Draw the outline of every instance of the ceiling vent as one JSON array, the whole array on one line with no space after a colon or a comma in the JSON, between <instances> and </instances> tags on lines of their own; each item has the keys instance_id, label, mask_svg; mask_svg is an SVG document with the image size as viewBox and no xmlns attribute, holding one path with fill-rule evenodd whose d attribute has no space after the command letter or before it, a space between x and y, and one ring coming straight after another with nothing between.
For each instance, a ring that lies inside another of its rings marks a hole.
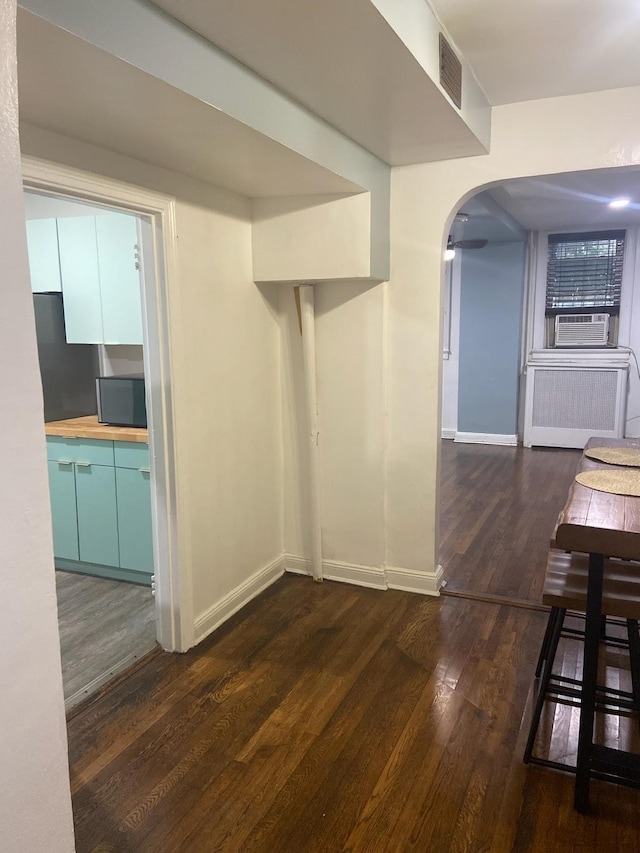
<instances>
[{"instance_id":1,"label":"ceiling vent","mask_svg":"<svg viewBox=\"0 0 640 853\"><path fill-rule=\"evenodd\" d=\"M455 52L442 33L439 33L439 58L440 84L456 106L460 109L462 102L462 65Z\"/></svg>"}]
</instances>

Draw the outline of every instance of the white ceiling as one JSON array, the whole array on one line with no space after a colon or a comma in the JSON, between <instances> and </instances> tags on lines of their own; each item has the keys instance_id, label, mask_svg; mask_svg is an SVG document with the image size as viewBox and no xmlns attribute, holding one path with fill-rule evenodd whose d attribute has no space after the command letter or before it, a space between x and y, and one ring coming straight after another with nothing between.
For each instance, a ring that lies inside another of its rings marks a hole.
<instances>
[{"instance_id":1,"label":"white ceiling","mask_svg":"<svg viewBox=\"0 0 640 853\"><path fill-rule=\"evenodd\" d=\"M226 187L247 196L352 192L359 188L210 107L27 12L18 9L19 80L21 120ZM189 0L156 0L158 4L332 121L377 140L385 160L421 151L429 140L431 156L455 156L460 140L445 118L438 122L422 86L425 76L404 50L389 57L388 26L384 42L373 17L365 38L354 10L373 5L367 0L307 0L302 4L295 0ZM640 62L629 60L640 20L640 0L483 0L480 15L478 0L431 0L435 10L471 63L494 102L559 94L565 91L640 83ZM640 173L636 170L613 169L566 176L516 180L490 191L497 202L528 230L554 230L640 224ZM627 194L635 204L615 215L603 202ZM162 119L168 112L176 119L169 125Z\"/></svg>"},{"instance_id":2,"label":"white ceiling","mask_svg":"<svg viewBox=\"0 0 640 853\"><path fill-rule=\"evenodd\" d=\"M18 70L20 117L21 121L74 137L149 163L202 179L250 197L353 192L361 188L203 103L26 11L18 9ZM171 124L165 121L166 114L173 116Z\"/></svg>"},{"instance_id":3,"label":"white ceiling","mask_svg":"<svg viewBox=\"0 0 640 853\"><path fill-rule=\"evenodd\" d=\"M489 190L490 196L527 230L561 231L575 229L606 229L640 224L640 167L622 168L590 171L544 177L514 179ZM608 207L608 202L619 197L630 198L631 204L627 207L617 211Z\"/></svg>"},{"instance_id":4,"label":"white ceiling","mask_svg":"<svg viewBox=\"0 0 640 853\"><path fill-rule=\"evenodd\" d=\"M155 4L233 57L389 164L400 165L485 153L482 145L388 24L370 0L244 0L152 0Z\"/></svg>"},{"instance_id":5,"label":"white ceiling","mask_svg":"<svg viewBox=\"0 0 640 853\"><path fill-rule=\"evenodd\" d=\"M640 63L638 59L640 40L640 2L636 0L481 0L430 0L430 4L475 74L492 105L640 85Z\"/></svg>"}]
</instances>

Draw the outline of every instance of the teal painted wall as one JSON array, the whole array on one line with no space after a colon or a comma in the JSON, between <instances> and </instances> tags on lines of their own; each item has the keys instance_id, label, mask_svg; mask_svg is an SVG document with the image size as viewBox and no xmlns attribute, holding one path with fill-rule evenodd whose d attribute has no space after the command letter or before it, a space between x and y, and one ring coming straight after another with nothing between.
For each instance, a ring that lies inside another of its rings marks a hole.
<instances>
[{"instance_id":1,"label":"teal painted wall","mask_svg":"<svg viewBox=\"0 0 640 853\"><path fill-rule=\"evenodd\" d=\"M491 243L483 249L464 251L462 258L461 279L459 378L458 388L458 432L513 435L517 432L518 384L524 281L525 243Z\"/></svg>"}]
</instances>

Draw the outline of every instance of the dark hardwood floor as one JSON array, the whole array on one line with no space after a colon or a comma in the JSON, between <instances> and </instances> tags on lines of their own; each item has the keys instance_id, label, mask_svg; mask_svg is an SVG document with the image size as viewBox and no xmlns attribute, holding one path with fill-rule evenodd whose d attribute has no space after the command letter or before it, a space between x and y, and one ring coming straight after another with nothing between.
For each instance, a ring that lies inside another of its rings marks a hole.
<instances>
[{"instance_id":1,"label":"dark hardwood floor","mask_svg":"<svg viewBox=\"0 0 640 853\"><path fill-rule=\"evenodd\" d=\"M640 850L640 792L598 781L592 785L593 816L578 815L573 809L573 776L521 763L531 707L534 666L547 615L533 608L453 597L430 598L397 591L384 592L287 575L185 656L158 654L103 697L81 709L69 722L71 774L78 853L186 853L384 851L523 853L619 853ZM479 453L476 466L465 464L460 506L466 525L450 513L451 541L466 531L467 548L480 565L480 549L494 566L485 526L473 522L482 503L496 507L481 471L494 473L505 463L484 463ZM574 709L549 706L543 718L538 749L571 759L578 719ZM543 501L562 492L564 472L542 455L544 474L535 475L529 462L512 462L527 487L527 506L532 504L531 489L539 489ZM503 511L504 532L496 539L503 589L510 589L506 571L510 529L512 555L521 552L525 527L511 509ZM597 728L604 743L637 746L637 720L612 718ZM576 641L564 641L559 652L568 673L579 671ZM628 677L623 660L608 659L609 666L622 664L621 685ZM535 595L519 578L517 595ZM469 481L479 490L475 500L469 496ZM550 736L550 719L558 720Z\"/></svg>"},{"instance_id":2,"label":"dark hardwood floor","mask_svg":"<svg viewBox=\"0 0 640 853\"><path fill-rule=\"evenodd\" d=\"M515 601L540 603L550 536L560 511L563 507L582 452L576 450L511 447L455 443L445 439L441 444L440 526L440 559L447 582L446 590Z\"/></svg>"}]
</instances>

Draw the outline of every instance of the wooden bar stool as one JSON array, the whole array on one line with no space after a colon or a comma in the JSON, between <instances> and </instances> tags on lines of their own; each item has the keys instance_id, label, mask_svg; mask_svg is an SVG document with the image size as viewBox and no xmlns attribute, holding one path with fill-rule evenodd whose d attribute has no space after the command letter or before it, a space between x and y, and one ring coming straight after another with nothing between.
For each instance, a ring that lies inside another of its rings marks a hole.
<instances>
[{"instance_id":1,"label":"wooden bar stool","mask_svg":"<svg viewBox=\"0 0 640 853\"><path fill-rule=\"evenodd\" d=\"M553 667L560 636L584 637L584 631L564 626L567 613L583 618L586 611L589 555L552 550L549 553L542 600L551 610L536 670L536 678L542 674L523 760L575 773L576 767L533 756L533 749L544 704L547 698L559 699L570 705L579 705L582 681L553 673ZM602 606L602 641L620 647L627 648L629 652L632 692L623 691L602 685L597 688L598 708L608 713L640 712L640 637L638 627L640 616L640 563L617 560L606 560ZM607 635L607 628L613 619L624 621L616 623L626 626L626 640Z\"/></svg>"}]
</instances>

